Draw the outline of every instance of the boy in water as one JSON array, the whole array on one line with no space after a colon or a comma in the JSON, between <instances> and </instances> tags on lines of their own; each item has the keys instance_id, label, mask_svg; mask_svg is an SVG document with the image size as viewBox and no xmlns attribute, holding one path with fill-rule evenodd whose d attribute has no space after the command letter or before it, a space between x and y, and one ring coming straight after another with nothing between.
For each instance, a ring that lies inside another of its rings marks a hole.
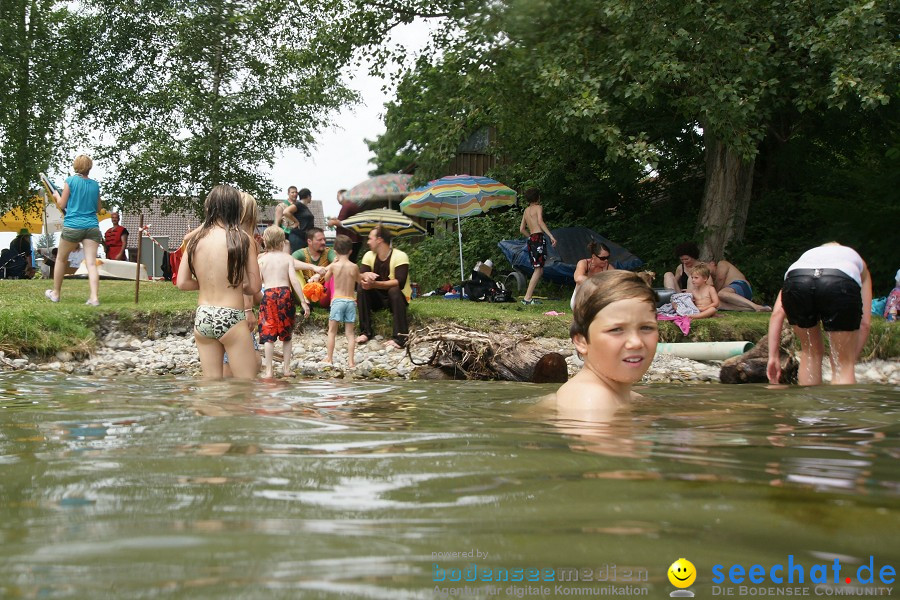
<instances>
[{"instance_id":1,"label":"boy in water","mask_svg":"<svg viewBox=\"0 0 900 600\"><path fill-rule=\"evenodd\" d=\"M627 407L632 399L639 397L631 388L640 381L652 362L658 341L658 330L655 293L640 277L630 271L616 270L601 272L587 279L579 289L570 332L573 344L585 363L581 371L561 387L556 394L541 403L542 407L555 409L558 418L585 421L604 421L610 419L616 410Z\"/></svg>"},{"instance_id":2,"label":"boy in water","mask_svg":"<svg viewBox=\"0 0 900 600\"><path fill-rule=\"evenodd\" d=\"M309 316L310 308L294 269L294 259L283 248L285 238L284 231L278 225L273 225L264 230L263 239L267 252L261 255L258 260L261 279L265 288L260 306L259 321L260 342L264 344L265 359L264 363L264 377L271 379L274 375L273 359L275 339L283 342L283 373L286 377L291 375L290 369L292 329L294 325L295 307L291 291L291 286L301 300L305 316Z\"/></svg>"},{"instance_id":3,"label":"boy in water","mask_svg":"<svg viewBox=\"0 0 900 600\"><path fill-rule=\"evenodd\" d=\"M703 263L698 263L690 269L692 290L692 297L695 304L700 313L688 316L692 319L708 318L714 316L720 303L718 294L713 286L709 284L710 272L709 268Z\"/></svg>"},{"instance_id":4,"label":"boy in water","mask_svg":"<svg viewBox=\"0 0 900 600\"><path fill-rule=\"evenodd\" d=\"M547 252L545 234L550 239L552 246L556 246L557 241L551 233L543 220L543 211L540 202L541 198L539 190L535 188L529 188L524 194L529 206L525 209L520 226L520 232L524 235L528 236L527 247L534 271L531 278L522 304L528 305L540 303L531 298L542 275Z\"/></svg>"},{"instance_id":5,"label":"boy in water","mask_svg":"<svg viewBox=\"0 0 900 600\"><path fill-rule=\"evenodd\" d=\"M355 367L355 327L356 313L355 290L360 278L359 267L348 259L353 249L353 243L347 235L336 235L334 249L338 259L327 267L323 282L334 279L334 295L332 299L329 320L326 363L333 364L333 355L339 323L345 323L345 334L348 341L348 363L349 369Z\"/></svg>"}]
</instances>

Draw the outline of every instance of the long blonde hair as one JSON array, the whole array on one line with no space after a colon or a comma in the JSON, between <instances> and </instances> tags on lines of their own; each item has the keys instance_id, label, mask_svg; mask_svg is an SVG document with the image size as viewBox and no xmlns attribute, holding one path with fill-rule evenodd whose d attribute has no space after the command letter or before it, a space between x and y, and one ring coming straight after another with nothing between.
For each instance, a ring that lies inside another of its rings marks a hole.
<instances>
[{"instance_id":1,"label":"long blonde hair","mask_svg":"<svg viewBox=\"0 0 900 600\"><path fill-rule=\"evenodd\" d=\"M256 228L258 221L258 206L254 197L248 193L241 191L240 193L241 207L240 226L248 235L253 236L256 232Z\"/></svg>"}]
</instances>

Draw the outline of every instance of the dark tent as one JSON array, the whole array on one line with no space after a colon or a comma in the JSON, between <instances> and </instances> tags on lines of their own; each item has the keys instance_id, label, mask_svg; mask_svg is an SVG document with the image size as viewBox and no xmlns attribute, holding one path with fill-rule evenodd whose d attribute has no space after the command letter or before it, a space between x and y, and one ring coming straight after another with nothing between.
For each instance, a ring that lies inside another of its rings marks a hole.
<instances>
[{"instance_id":1,"label":"dark tent","mask_svg":"<svg viewBox=\"0 0 900 600\"><path fill-rule=\"evenodd\" d=\"M568 227L551 230L558 243L555 248L548 244L548 251L543 276L545 280L558 284L574 286L574 272L578 261L589 257L588 244L592 241L604 243L610 248L612 259L611 264L619 269L634 270L643 265L643 261L622 246L612 242L595 232L585 227ZM530 277L533 271L526 248L526 242L524 238L512 240L502 240L498 245L514 269L523 273Z\"/></svg>"}]
</instances>

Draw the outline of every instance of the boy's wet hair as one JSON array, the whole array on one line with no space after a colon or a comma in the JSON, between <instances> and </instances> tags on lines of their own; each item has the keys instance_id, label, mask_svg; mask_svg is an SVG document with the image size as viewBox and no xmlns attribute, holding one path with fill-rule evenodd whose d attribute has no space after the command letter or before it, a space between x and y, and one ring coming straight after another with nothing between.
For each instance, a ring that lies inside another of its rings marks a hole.
<instances>
[{"instance_id":1,"label":"boy's wet hair","mask_svg":"<svg viewBox=\"0 0 900 600\"><path fill-rule=\"evenodd\" d=\"M215 225L222 227L226 233L228 280L230 287L237 287L242 285L247 264L249 259L250 237L241 228L241 221L242 206L240 192L229 185L220 184L214 187L205 200L205 218L200 230L189 242L186 251L190 272L196 277L192 256L200 240L207 235Z\"/></svg>"},{"instance_id":2,"label":"boy's wet hair","mask_svg":"<svg viewBox=\"0 0 900 600\"><path fill-rule=\"evenodd\" d=\"M657 294L642 278L633 272L622 270L602 271L590 277L579 286L573 316L573 322L570 328L570 334L572 338L579 334L589 341L588 331L591 324L601 310L615 301L631 299L649 304L651 309L655 309L657 302Z\"/></svg>"},{"instance_id":3,"label":"boy's wet hair","mask_svg":"<svg viewBox=\"0 0 900 600\"><path fill-rule=\"evenodd\" d=\"M73 162L73 170L77 173L86 176L88 175L93 165L92 160L90 157L84 154L76 156Z\"/></svg>"},{"instance_id":4,"label":"boy's wet hair","mask_svg":"<svg viewBox=\"0 0 900 600\"><path fill-rule=\"evenodd\" d=\"M345 256L350 254L352 250L353 243L348 236L344 235L336 235L334 243L334 249L336 254Z\"/></svg>"},{"instance_id":5,"label":"boy's wet hair","mask_svg":"<svg viewBox=\"0 0 900 600\"><path fill-rule=\"evenodd\" d=\"M707 279L710 275L710 271L708 266L704 263L698 263L690 269L690 275L699 275L705 279Z\"/></svg>"},{"instance_id":6,"label":"boy's wet hair","mask_svg":"<svg viewBox=\"0 0 900 600\"><path fill-rule=\"evenodd\" d=\"M263 233L263 243L266 250L280 250L282 247L285 240L285 235L283 229L279 226L273 225L266 228Z\"/></svg>"},{"instance_id":7,"label":"boy's wet hair","mask_svg":"<svg viewBox=\"0 0 900 600\"><path fill-rule=\"evenodd\" d=\"M691 241L692 242L685 242L680 244L675 247L674 252L676 258L684 255L688 255L696 260L699 259L700 253L699 249L696 243Z\"/></svg>"}]
</instances>

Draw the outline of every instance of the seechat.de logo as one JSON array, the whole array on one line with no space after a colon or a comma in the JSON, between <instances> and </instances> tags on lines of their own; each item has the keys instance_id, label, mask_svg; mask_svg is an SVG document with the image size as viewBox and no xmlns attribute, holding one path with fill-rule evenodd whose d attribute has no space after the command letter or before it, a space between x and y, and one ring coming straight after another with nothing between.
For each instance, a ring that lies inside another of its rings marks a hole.
<instances>
[{"instance_id":1,"label":"seechat.de logo","mask_svg":"<svg viewBox=\"0 0 900 600\"><path fill-rule=\"evenodd\" d=\"M694 593L686 588L690 587L696 579L697 573L695 566L691 562L684 558L678 558L669 568L667 574L671 584L678 589L671 592L669 597L694 597Z\"/></svg>"}]
</instances>

